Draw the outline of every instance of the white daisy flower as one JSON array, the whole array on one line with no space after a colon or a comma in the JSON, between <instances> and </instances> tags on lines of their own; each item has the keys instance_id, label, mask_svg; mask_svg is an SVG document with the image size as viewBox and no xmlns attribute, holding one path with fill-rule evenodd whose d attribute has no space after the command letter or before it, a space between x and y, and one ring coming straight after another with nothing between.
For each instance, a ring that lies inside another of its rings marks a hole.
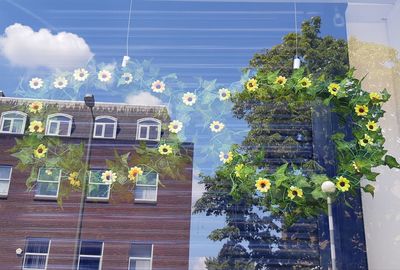
<instances>
[{"instance_id":1,"label":"white daisy flower","mask_svg":"<svg viewBox=\"0 0 400 270\"><path fill-rule=\"evenodd\" d=\"M89 72L85 69L83 68L78 69L74 70L73 76L76 81L80 81L81 82L85 81L88 77L89 76Z\"/></svg>"},{"instance_id":2,"label":"white daisy flower","mask_svg":"<svg viewBox=\"0 0 400 270\"><path fill-rule=\"evenodd\" d=\"M30 88L34 89L38 89L42 88L44 83L42 79L37 77L33 78L32 78L29 83Z\"/></svg>"},{"instance_id":3,"label":"white daisy flower","mask_svg":"<svg viewBox=\"0 0 400 270\"><path fill-rule=\"evenodd\" d=\"M103 182L104 183L111 184L115 182L117 178L117 177L116 173L114 173L110 170L108 170L103 172L101 178Z\"/></svg>"},{"instance_id":4,"label":"white daisy flower","mask_svg":"<svg viewBox=\"0 0 400 270\"><path fill-rule=\"evenodd\" d=\"M157 93L161 93L165 91L165 83L159 80L157 80L153 82L151 86L152 91Z\"/></svg>"},{"instance_id":5,"label":"white daisy flower","mask_svg":"<svg viewBox=\"0 0 400 270\"><path fill-rule=\"evenodd\" d=\"M192 92L188 92L184 94L182 98L184 104L190 106L191 106L196 103L197 96L193 93Z\"/></svg>"},{"instance_id":6,"label":"white daisy flower","mask_svg":"<svg viewBox=\"0 0 400 270\"><path fill-rule=\"evenodd\" d=\"M181 122L177 120L173 120L173 121L169 123L168 127L170 132L175 133L177 133L182 130L183 125L182 122Z\"/></svg>"},{"instance_id":7,"label":"white daisy flower","mask_svg":"<svg viewBox=\"0 0 400 270\"><path fill-rule=\"evenodd\" d=\"M209 126L212 132L221 132L224 128L224 124L218 121L214 121L209 125L211 126Z\"/></svg>"},{"instance_id":8,"label":"white daisy flower","mask_svg":"<svg viewBox=\"0 0 400 270\"><path fill-rule=\"evenodd\" d=\"M98 79L102 82L108 82L112 79L112 75L110 71L106 70L102 70L98 72Z\"/></svg>"},{"instance_id":9,"label":"white daisy flower","mask_svg":"<svg viewBox=\"0 0 400 270\"><path fill-rule=\"evenodd\" d=\"M127 72L125 73L121 76L123 82L121 83L126 84L130 84L133 80L133 75L130 73Z\"/></svg>"},{"instance_id":10,"label":"white daisy flower","mask_svg":"<svg viewBox=\"0 0 400 270\"><path fill-rule=\"evenodd\" d=\"M229 90L225 88L221 88L220 90L219 88L219 99L222 101L228 100L230 98L231 94L230 90Z\"/></svg>"},{"instance_id":11,"label":"white daisy flower","mask_svg":"<svg viewBox=\"0 0 400 270\"><path fill-rule=\"evenodd\" d=\"M68 82L66 78L64 77L58 77L54 80L53 85L54 87L58 89L62 89L66 87L68 84Z\"/></svg>"}]
</instances>

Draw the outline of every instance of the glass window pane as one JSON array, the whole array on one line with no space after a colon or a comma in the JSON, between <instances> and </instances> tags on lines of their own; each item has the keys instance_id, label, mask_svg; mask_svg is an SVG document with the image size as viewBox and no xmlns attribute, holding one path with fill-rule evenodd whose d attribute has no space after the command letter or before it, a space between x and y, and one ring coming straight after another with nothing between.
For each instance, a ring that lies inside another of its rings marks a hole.
<instances>
[{"instance_id":1,"label":"glass window pane","mask_svg":"<svg viewBox=\"0 0 400 270\"><path fill-rule=\"evenodd\" d=\"M131 259L130 268L130 270L150 270L151 268L151 262L149 260Z\"/></svg>"},{"instance_id":2,"label":"glass window pane","mask_svg":"<svg viewBox=\"0 0 400 270\"><path fill-rule=\"evenodd\" d=\"M29 238L27 241L27 247L25 252L28 253L46 253L48 252L49 242L50 242L49 239L41 238Z\"/></svg>"},{"instance_id":3,"label":"glass window pane","mask_svg":"<svg viewBox=\"0 0 400 270\"><path fill-rule=\"evenodd\" d=\"M101 178L103 171L91 171L90 174L90 183L103 183L102 179Z\"/></svg>"},{"instance_id":4,"label":"glass window pane","mask_svg":"<svg viewBox=\"0 0 400 270\"><path fill-rule=\"evenodd\" d=\"M52 196L57 196L58 190L58 183L40 182L38 182L37 185L37 195Z\"/></svg>"},{"instance_id":5,"label":"glass window pane","mask_svg":"<svg viewBox=\"0 0 400 270\"><path fill-rule=\"evenodd\" d=\"M64 121L61 121L60 124L59 129L59 133L57 134L62 135L69 135L69 128L70 124L69 120L68 122Z\"/></svg>"},{"instance_id":6,"label":"glass window pane","mask_svg":"<svg viewBox=\"0 0 400 270\"><path fill-rule=\"evenodd\" d=\"M10 182L7 180L0 180L0 195L8 195L9 185Z\"/></svg>"},{"instance_id":7,"label":"glass window pane","mask_svg":"<svg viewBox=\"0 0 400 270\"><path fill-rule=\"evenodd\" d=\"M116 122L112 119L106 118L100 118L96 119L96 122L101 123L114 123Z\"/></svg>"},{"instance_id":8,"label":"glass window pane","mask_svg":"<svg viewBox=\"0 0 400 270\"><path fill-rule=\"evenodd\" d=\"M147 127L145 126L140 126L140 129L139 138L146 139L147 137Z\"/></svg>"},{"instance_id":9,"label":"glass window pane","mask_svg":"<svg viewBox=\"0 0 400 270\"><path fill-rule=\"evenodd\" d=\"M45 269L46 264L46 260L47 256L45 255L35 255L27 254L25 257L24 269Z\"/></svg>"},{"instance_id":10,"label":"glass window pane","mask_svg":"<svg viewBox=\"0 0 400 270\"><path fill-rule=\"evenodd\" d=\"M155 172L148 172L139 177L137 183L139 184L150 185L154 185L154 187L157 183L157 175L159 175Z\"/></svg>"},{"instance_id":11,"label":"glass window pane","mask_svg":"<svg viewBox=\"0 0 400 270\"><path fill-rule=\"evenodd\" d=\"M96 270L100 269L100 258L84 257L80 257L79 266L79 270Z\"/></svg>"},{"instance_id":12,"label":"glass window pane","mask_svg":"<svg viewBox=\"0 0 400 270\"><path fill-rule=\"evenodd\" d=\"M3 124L2 131L6 131L6 132L10 131L11 125L11 120L9 119L4 119Z\"/></svg>"},{"instance_id":13,"label":"glass window pane","mask_svg":"<svg viewBox=\"0 0 400 270\"><path fill-rule=\"evenodd\" d=\"M38 180L41 181L47 181L58 182L59 180L60 173L60 169L56 168L40 168L39 171Z\"/></svg>"},{"instance_id":14,"label":"glass window pane","mask_svg":"<svg viewBox=\"0 0 400 270\"><path fill-rule=\"evenodd\" d=\"M0 180L9 180L10 178L11 166L0 166Z\"/></svg>"},{"instance_id":15,"label":"glass window pane","mask_svg":"<svg viewBox=\"0 0 400 270\"><path fill-rule=\"evenodd\" d=\"M99 124L96 124L95 131L95 136L99 137L102 136L103 125Z\"/></svg>"},{"instance_id":16,"label":"glass window pane","mask_svg":"<svg viewBox=\"0 0 400 270\"><path fill-rule=\"evenodd\" d=\"M81 242L80 253L82 255L96 255L101 256L102 254L102 242L98 241L83 241Z\"/></svg>"},{"instance_id":17,"label":"glass window pane","mask_svg":"<svg viewBox=\"0 0 400 270\"><path fill-rule=\"evenodd\" d=\"M14 120L12 128L12 132L15 133L22 133L24 128L23 125L23 120L21 119L14 119Z\"/></svg>"},{"instance_id":18,"label":"glass window pane","mask_svg":"<svg viewBox=\"0 0 400 270\"><path fill-rule=\"evenodd\" d=\"M114 124L106 124L105 127L104 137L108 138L112 138L114 135Z\"/></svg>"},{"instance_id":19,"label":"glass window pane","mask_svg":"<svg viewBox=\"0 0 400 270\"><path fill-rule=\"evenodd\" d=\"M50 122L50 125L48 130L48 134L57 134L58 124L58 122Z\"/></svg>"},{"instance_id":20,"label":"glass window pane","mask_svg":"<svg viewBox=\"0 0 400 270\"><path fill-rule=\"evenodd\" d=\"M157 196L156 187L137 186L136 185L134 195L136 200L141 200L156 201Z\"/></svg>"},{"instance_id":21,"label":"glass window pane","mask_svg":"<svg viewBox=\"0 0 400 270\"><path fill-rule=\"evenodd\" d=\"M145 244L133 243L131 247L131 252L130 256L132 257L141 258L151 258L152 249L152 245L150 244Z\"/></svg>"},{"instance_id":22,"label":"glass window pane","mask_svg":"<svg viewBox=\"0 0 400 270\"><path fill-rule=\"evenodd\" d=\"M158 139L158 133L159 127L157 126L150 126L149 139L156 140Z\"/></svg>"}]
</instances>

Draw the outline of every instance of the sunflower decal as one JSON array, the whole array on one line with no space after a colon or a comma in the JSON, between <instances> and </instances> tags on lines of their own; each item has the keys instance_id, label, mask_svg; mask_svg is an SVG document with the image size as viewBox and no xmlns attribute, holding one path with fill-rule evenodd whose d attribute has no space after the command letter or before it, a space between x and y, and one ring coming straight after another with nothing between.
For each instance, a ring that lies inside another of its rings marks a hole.
<instances>
[{"instance_id":1,"label":"sunflower decal","mask_svg":"<svg viewBox=\"0 0 400 270\"><path fill-rule=\"evenodd\" d=\"M43 123L40 121L32 121L29 126L29 132L34 133L42 133L44 130Z\"/></svg>"},{"instance_id":2,"label":"sunflower decal","mask_svg":"<svg viewBox=\"0 0 400 270\"><path fill-rule=\"evenodd\" d=\"M251 80L247 81L246 85L246 89L250 92L255 92L253 91L257 90L258 86L257 80L255 79L249 79Z\"/></svg>"},{"instance_id":3,"label":"sunflower decal","mask_svg":"<svg viewBox=\"0 0 400 270\"><path fill-rule=\"evenodd\" d=\"M331 95L336 96L337 96L337 95L341 88L339 84L333 83L331 83L328 87L328 91Z\"/></svg>"},{"instance_id":4,"label":"sunflower decal","mask_svg":"<svg viewBox=\"0 0 400 270\"><path fill-rule=\"evenodd\" d=\"M131 73L127 72L126 72L121 76L122 82L122 84L128 85L128 84L132 83L133 79L133 75Z\"/></svg>"},{"instance_id":5,"label":"sunflower decal","mask_svg":"<svg viewBox=\"0 0 400 270\"><path fill-rule=\"evenodd\" d=\"M29 111L32 113L38 113L42 110L43 106L43 103L41 102L31 102L33 103L29 104Z\"/></svg>"},{"instance_id":6,"label":"sunflower decal","mask_svg":"<svg viewBox=\"0 0 400 270\"><path fill-rule=\"evenodd\" d=\"M58 77L54 80L53 84L54 88L59 89L63 89L67 87L68 83L67 79L64 77Z\"/></svg>"},{"instance_id":7,"label":"sunflower decal","mask_svg":"<svg viewBox=\"0 0 400 270\"><path fill-rule=\"evenodd\" d=\"M312 83L310 79L306 77L305 77L299 81L298 84L299 86L303 88L307 88L311 87Z\"/></svg>"},{"instance_id":8,"label":"sunflower decal","mask_svg":"<svg viewBox=\"0 0 400 270\"><path fill-rule=\"evenodd\" d=\"M350 186L350 181L346 178L342 176L338 177L340 178L337 178L336 186L341 192L345 192L349 190Z\"/></svg>"},{"instance_id":9,"label":"sunflower decal","mask_svg":"<svg viewBox=\"0 0 400 270\"><path fill-rule=\"evenodd\" d=\"M190 106L194 105L196 102L197 97L196 96L195 94L191 92L188 92L183 95L182 100L185 105Z\"/></svg>"},{"instance_id":10,"label":"sunflower decal","mask_svg":"<svg viewBox=\"0 0 400 270\"><path fill-rule=\"evenodd\" d=\"M139 167L135 166L131 168L130 168L128 172L128 177L131 181L135 181L136 180L138 176L143 175L143 170Z\"/></svg>"},{"instance_id":11,"label":"sunflower decal","mask_svg":"<svg viewBox=\"0 0 400 270\"><path fill-rule=\"evenodd\" d=\"M47 153L48 149L45 145L41 144L34 150L34 153L33 151L35 157L37 158L41 158L45 157L46 153Z\"/></svg>"},{"instance_id":12,"label":"sunflower decal","mask_svg":"<svg viewBox=\"0 0 400 270\"><path fill-rule=\"evenodd\" d=\"M224 164L226 163L230 163L233 159L233 153L230 151L226 153L222 152L220 152L219 156L220 162L221 160Z\"/></svg>"},{"instance_id":13,"label":"sunflower decal","mask_svg":"<svg viewBox=\"0 0 400 270\"><path fill-rule=\"evenodd\" d=\"M42 79L37 77L34 78L33 78L29 81L29 85L31 89L37 90L43 87L44 83Z\"/></svg>"},{"instance_id":14,"label":"sunflower decal","mask_svg":"<svg viewBox=\"0 0 400 270\"><path fill-rule=\"evenodd\" d=\"M370 100L374 102L379 102L382 98L380 94L375 92L371 92L369 95Z\"/></svg>"},{"instance_id":15,"label":"sunflower decal","mask_svg":"<svg viewBox=\"0 0 400 270\"><path fill-rule=\"evenodd\" d=\"M359 140L359 145L363 146L364 147L369 144L369 145L373 144L373 137L372 139L369 135L365 134L364 136L365 137Z\"/></svg>"},{"instance_id":16,"label":"sunflower decal","mask_svg":"<svg viewBox=\"0 0 400 270\"><path fill-rule=\"evenodd\" d=\"M244 164L237 164L235 167L235 175L236 177L240 177L241 175L241 173L244 167Z\"/></svg>"},{"instance_id":17,"label":"sunflower decal","mask_svg":"<svg viewBox=\"0 0 400 270\"><path fill-rule=\"evenodd\" d=\"M81 82L83 82L88 78L89 74L89 73L86 69L82 68L80 68L75 70L74 69L73 76L74 80Z\"/></svg>"},{"instance_id":18,"label":"sunflower decal","mask_svg":"<svg viewBox=\"0 0 400 270\"><path fill-rule=\"evenodd\" d=\"M367 127L369 131L376 131L378 128L377 122L376 124L375 121L369 121L366 126Z\"/></svg>"},{"instance_id":19,"label":"sunflower decal","mask_svg":"<svg viewBox=\"0 0 400 270\"><path fill-rule=\"evenodd\" d=\"M77 172L73 172L69 174L68 179L69 182L71 186L78 188L80 187L80 180L78 178L79 173Z\"/></svg>"},{"instance_id":20,"label":"sunflower decal","mask_svg":"<svg viewBox=\"0 0 400 270\"><path fill-rule=\"evenodd\" d=\"M288 197L292 200L296 198L296 197L300 197L299 198L303 197L303 193L302 189L295 186L291 186L288 192Z\"/></svg>"},{"instance_id":21,"label":"sunflower decal","mask_svg":"<svg viewBox=\"0 0 400 270\"><path fill-rule=\"evenodd\" d=\"M219 88L219 98L221 101L225 101L229 99L231 97L231 93L230 90L229 90L225 88L221 88L220 90Z\"/></svg>"},{"instance_id":22,"label":"sunflower decal","mask_svg":"<svg viewBox=\"0 0 400 270\"><path fill-rule=\"evenodd\" d=\"M116 182L117 176L118 175L111 170L107 170L102 173L101 178L102 182L107 184L111 184L115 182Z\"/></svg>"},{"instance_id":23,"label":"sunflower decal","mask_svg":"<svg viewBox=\"0 0 400 270\"><path fill-rule=\"evenodd\" d=\"M277 77L274 83L277 85L283 86L285 85L287 81L286 77L282 76L278 76L280 77Z\"/></svg>"},{"instance_id":24,"label":"sunflower decal","mask_svg":"<svg viewBox=\"0 0 400 270\"><path fill-rule=\"evenodd\" d=\"M218 121L214 121L210 124L209 128L210 126L211 131L216 133L220 132L224 129L225 125L222 123Z\"/></svg>"},{"instance_id":25,"label":"sunflower decal","mask_svg":"<svg viewBox=\"0 0 400 270\"><path fill-rule=\"evenodd\" d=\"M360 173L361 172L359 167L357 163L354 161L352 162L352 166L357 173Z\"/></svg>"},{"instance_id":26,"label":"sunflower decal","mask_svg":"<svg viewBox=\"0 0 400 270\"><path fill-rule=\"evenodd\" d=\"M181 131L183 126L183 123L181 121L177 120L173 120L173 121L169 123L168 128L171 133L177 133Z\"/></svg>"},{"instance_id":27,"label":"sunflower decal","mask_svg":"<svg viewBox=\"0 0 400 270\"><path fill-rule=\"evenodd\" d=\"M271 186L271 183L269 179L263 178L259 178L256 182L255 186L259 192L265 193L268 192Z\"/></svg>"},{"instance_id":28,"label":"sunflower decal","mask_svg":"<svg viewBox=\"0 0 400 270\"><path fill-rule=\"evenodd\" d=\"M369 110L367 106L365 105L356 105L354 109L358 117L359 116L365 116L367 115Z\"/></svg>"},{"instance_id":29,"label":"sunflower decal","mask_svg":"<svg viewBox=\"0 0 400 270\"><path fill-rule=\"evenodd\" d=\"M163 144L159 146L158 150L161 155L168 155L172 154L173 150L172 152L172 148L171 146L166 144Z\"/></svg>"},{"instance_id":30,"label":"sunflower decal","mask_svg":"<svg viewBox=\"0 0 400 270\"><path fill-rule=\"evenodd\" d=\"M103 69L98 72L98 80L100 80L102 82L107 82L111 81L112 77L112 75L110 71Z\"/></svg>"},{"instance_id":31,"label":"sunflower decal","mask_svg":"<svg viewBox=\"0 0 400 270\"><path fill-rule=\"evenodd\" d=\"M166 88L165 87L165 83L159 80L157 80L153 82L151 86L152 91L158 93L162 93L164 92Z\"/></svg>"}]
</instances>

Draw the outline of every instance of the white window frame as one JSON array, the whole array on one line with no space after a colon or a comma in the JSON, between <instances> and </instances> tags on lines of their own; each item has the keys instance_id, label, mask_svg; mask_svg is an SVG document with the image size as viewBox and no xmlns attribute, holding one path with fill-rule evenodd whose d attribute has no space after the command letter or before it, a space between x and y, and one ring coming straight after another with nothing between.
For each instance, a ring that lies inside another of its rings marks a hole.
<instances>
[{"instance_id":1,"label":"white window frame","mask_svg":"<svg viewBox=\"0 0 400 270\"><path fill-rule=\"evenodd\" d=\"M24 257L22 270L46 270L48 265L48 261L50 252L51 243L51 239L49 239L48 249L47 253L34 253L24 252ZM26 268L25 266L26 256L29 255L35 255L42 256L46 255L45 269L37 268ZM34 237L29 238L32 239L34 239ZM24 247L27 248L27 247L28 246Z\"/></svg>"},{"instance_id":2,"label":"white window frame","mask_svg":"<svg viewBox=\"0 0 400 270\"><path fill-rule=\"evenodd\" d=\"M156 203L158 200L158 192L159 178L159 174L157 173L155 188L155 198L154 200L144 199L137 199L135 195L134 197L134 202L137 203ZM144 184L138 184L138 182L136 182L135 191L138 186L141 187L154 187L154 185ZM140 177L142 176L137 176ZM144 173L145 175L145 172Z\"/></svg>"},{"instance_id":3,"label":"white window frame","mask_svg":"<svg viewBox=\"0 0 400 270\"><path fill-rule=\"evenodd\" d=\"M95 123L93 133L93 138L114 139L116 138L117 128L117 118L110 116L97 116L95 119ZM105 132L105 127L106 125L110 125L113 124L113 136L111 137L106 137L104 136ZM100 123L96 121L102 119L108 119L113 121L115 123ZM100 136L96 136L96 132L97 126L102 126L102 133Z\"/></svg>"},{"instance_id":4,"label":"white window frame","mask_svg":"<svg viewBox=\"0 0 400 270\"><path fill-rule=\"evenodd\" d=\"M73 116L67 114L59 113L54 113L56 114L52 114L47 117L46 126L46 130L45 135L51 136L68 137L71 135L72 126L73 120ZM60 120L53 120L51 119L56 117L59 116L65 117L69 119L69 123L67 135L61 135L59 134L60 130ZM57 130L56 134L53 134L49 133L51 123L57 123Z\"/></svg>"},{"instance_id":5,"label":"white window frame","mask_svg":"<svg viewBox=\"0 0 400 270\"><path fill-rule=\"evenodd\" d=\"M148 270L152 270L153 260L153 256L154 244L151 244L151 256L150 258L136 257L131 257L130 255L129 260L128 270L132 269L131 268L131 264L132 260L151 261L150 262L150 269ZM136 243L139 244L147 244L145 243ZM132 249L132 244L131 247ZM133 244L135 244L134 242Z\"/></svg>"},{"instance_id":6,"label":"white window frame","mask_svg":"<svg viewBox=\"0 0 400 270\"><path fill-rule=\"evenodd\" d=\"M59 194L60 184L61 186L61 179L62 171L63 170L59 169L58 184L57 190L57 194L55 195L48 195L36 194L35 192L35 198L48 199L57 199ZM49 168L41 167L40 169L39 167L38 175L36 181L37 183L41 182L42 183L56 183L55 181L41 180L39 180L40 170L44 170L51 169L53 168Z\"/></svg>"},{"instance_id":7,"label":"white window frame","mask_svg":"<svg viewBox=\"0 0 400 270\"><path fill-rule=\"evenodd\" d=\"M77 270L79 270L80 266L80 259L81 257L90 258L100 258L99 269L101 270L102 268L102 262L104 251L104 242L102 241L97 241L103 243L102 244L102 246L101 255L82 255L81 252L81 248L82 242L89 241L91 241L91 240L82 240L80 244L79 250L79 254L78 261ZM96 241L97 240L92 240L94 241Z\"/></svg>"},{"instance_id":8,"label":"white window frame","mask_svg":"<svg viewBox=\"0 0 400 270\"><path fill-rule=\"evenodd\" d=\"M17 111L6 111L1 114L0 133L9 134L24 134L25 130L26 123L27 119L27 114L23 112ZM20 115L23 117L22 130L19 132L12 132L12 126L13 128L15 118L8 117L5 115L9 114L13 114L12 113ZM10 126L11 130L9 131L3 131L4 121L6 120L11 120L11 124Z\"/></svg>"},{"instance_id":9,"label":"white window frame","mask_svg":"<svg viewBox=\"0 0 400 270\"><path fill-rule=\"evenodd\" d=\"M13 167L9 165L0 165L0 168L10 168L10 171L8 179L4 178L5 179L1 178L0 177L0 182L7 182L8 180L8 185L7 190L5 194L1 194L0 192L0 197L4 198L8 196L10 184L12 175Z\"/></svg>"},{"instance_id":10,"label":"white window frame","mask_svg":"<svg viewBox=\"0 0 400 270\"><path fill-rule=\"evenodd\" d=\"M103 183L105 182L97 183L92 183L91 180L92 172L95 171L99 171L103 172L106 170L98 169L94 169L89 171L89 177L87 193L86 200L89 201L108 201L110 196L111 188L111 184ZM108 185L108 190L107 197L93 197L89 196L90 189L89 188L91 184L94 185Z\"/></svg>"},{"instance_id":11,"label":"white window frame","mask_svg":"<svg viewBox=\"0 0 400 270\"><path fill-rule=\"evenodd\" d=\"M142 118L137 120L136 139L136 140L149 141L160 141L161 133L161 122L159 119L153 118ZM158 131L157 138L155 139L149 139L150 127L153 127L151 126L156 126L158 127ZM143 138L140 137L141 127L147 127L146 136L147 137ZM157 122L157 125L153 124L141 124L141 122L145 122L146 121L152 121Z\"/></svg>"}]
</instances>

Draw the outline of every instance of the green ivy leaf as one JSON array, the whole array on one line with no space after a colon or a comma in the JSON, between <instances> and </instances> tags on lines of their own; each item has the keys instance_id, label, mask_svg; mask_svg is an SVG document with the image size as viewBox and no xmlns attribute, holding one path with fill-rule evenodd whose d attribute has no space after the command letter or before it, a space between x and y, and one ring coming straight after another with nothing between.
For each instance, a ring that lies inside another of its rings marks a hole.
<instances>
[{"instance_id":1,"label":"green ivy leaf","mask_svg":"<svg viewBox=\"0 0 400 270\"><path fill-rule=\"evenodd\" d=\"M371 197L374 197L375 187L369 184L364 187L361 188L365 191L363 192L369 193L373 196Z\"/></svg>"},{"instance_id":2,"label":"green ivy leaf","mask_svg":"<svg viewBox=\"0 0 400 270\"><path fill-rule=\"evenodd\" d=\"M285 175L286 169L287 171L288 164L284 164L278 168L274 174L276 181L276 186L279 187L284 181L288 179L289 178Z\"/></svg>"},{"instance_id":3,"label":"green ivy leaf","mask_svg":"<svg viewBox=\"0 0 400 270\"><path fill-rule=\"evenodd\" d=\"M400 165L394 157L389 155L386 155L385 158L385 165L386 165L390 168L400 168Z\"/></svg>"}]
</instances>

